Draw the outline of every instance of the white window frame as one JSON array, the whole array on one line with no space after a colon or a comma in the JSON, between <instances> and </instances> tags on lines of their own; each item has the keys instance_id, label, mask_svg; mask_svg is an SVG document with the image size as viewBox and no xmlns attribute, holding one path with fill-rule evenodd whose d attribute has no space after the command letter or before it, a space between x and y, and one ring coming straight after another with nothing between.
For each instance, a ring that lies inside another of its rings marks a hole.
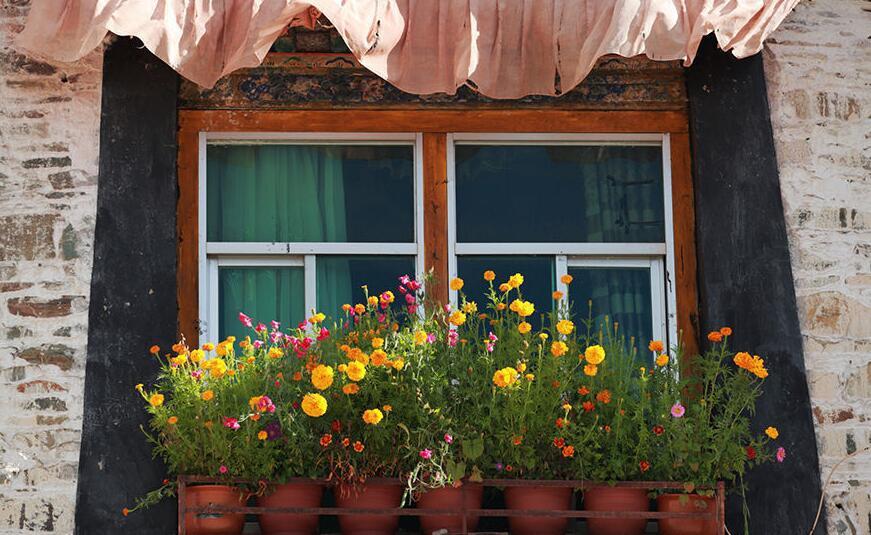
<instances>
[{"instance_id":1,"label":"white window frame","mask_svg":"<svg viewBox=\"0 0 871 535\"><path fill-rule=\"evenodd\" d=\"M555 258L556 285L567 293L568 289L558 279L567 273L568 267L644 267L650 269L651 281L652 331L654 338L664 340L668 348L677 343L676 292L674 281L674 237L671 177L670 138L669 134L647 133L630 134L496 133L449 133L447 137L448 245L449 277L454 278L458 274L457 257L467 255L547 255ZM492 145L582 145L659 146L662 152L662 165L665 243L457 243L455 148L457 144ZM451 289L449 294L451 302L456 306L459 294Z\"/></svg>"},{"instance_id":2,"label":"white window frame","mask_svg":"<svg viewBox=\"0 0 871 535\"><path fill-rule=\"evenodd\" d=\"M408 133L263 132L200 132L198 140L198 192L199 198L198 231L198 290L200 334L208 340L216 340L218 336L219 314L218 305L219 269L226 266L243 267L300 267L304 269L306 315L317 308L317 255L342 255L415 256L415 275L421 281L423 277L425 253L423 211L423 155L422 134ZM414 243L374 242L361 243L305 242L207 242L207 150L209 145L235 144L249 144L385 145L403 145L413 147L414 189Z\"/></svg>"}]
</instances>

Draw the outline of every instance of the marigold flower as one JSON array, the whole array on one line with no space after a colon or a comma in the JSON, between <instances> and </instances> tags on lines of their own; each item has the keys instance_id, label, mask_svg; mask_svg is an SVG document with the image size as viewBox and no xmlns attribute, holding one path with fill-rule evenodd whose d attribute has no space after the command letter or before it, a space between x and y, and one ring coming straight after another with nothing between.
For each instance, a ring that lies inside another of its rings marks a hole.
<instances>
[{"instance_id":1,"label":"marigold flower","mask_svg":"<svg viewBox=\"0 0 871 535\"><path fill-rule=\"evenodd\" d=\"M170 425L174 425L177 424L178 420L178 417L176 416L171 416L167 419L167 423Z\"/></svg>"},{"instance_id":2,"label":"marigold flower","mask_svg":"<svg viewBox=\"0 0 871 535\"><path fill-rule=\"evenodd\" d=\"M465 301L461 307L464 312L468 314L474 314L478 311L477 303L473 301ZM480 319L486 318L486 314L482 314L483 317Z\"/></svg>"},{"instance_id":3,"label":"marigold flower","mask_svg":"<svg viewBox=\"0 0 871 535\"><path fill-rule=\"evenodd\" d=\"M320 439L320 445L325 448L329 446L332 442L333 438L332 434L324 434Z\"/></svg>"},{"instance_id":4,"label":"marigold flower","mask_svg":"<svg viewBox=\"0 0 871 535\"><path fill-rule=\"evenodd\" d=\"M355 451L355 452L360 453L364 451L365 447L360 441L355 441L353 447Z\"/></svg>"},{"instance_id":5,"label":"marigold flower","mask_svg":"<svg viewBox=\"0 0 871 535\"><path fill-rule=\"evenodd\" d=\"M324 321L326 317L323 313L318 312L314 314L308 319L309 323L314 324L312 325L317 324Z\"/></svg>"},{"instance_id":6,"label":"marigold flower","mask_svg":"<svg viewBox=\"0 0 871 535\"><path fill-rule=\"evenodd\" d=\"M512 441L513 445L517 446L523 443L523 436L519 435L515 435L517 436L512 437Z\"/></svg>"},{"instance_id":7,"label":"marigold flower","mask_svg":"<svg viewBox=\"0 0 871 535\"><path fill-rule=\"evenodd\" d=\"M150 353L155 355L159 353L160 351L160 347L157 345L152 345L149 350Z\"/></svg>"},{"instance_id":8,"label":"marigold flower","mask_svg":"<svg viewBox=\"0 0 871 535\"><path fill-rule=\"evenodd\" d=\"M712 342L717 343L722 342L723 338L723 335L718 331L712 331L707 335L707 339Z\"/></svg>"},{"instance_id":9,"label":"marigold flower","mask_svg":"<svg viewBox=\"0 0 871 535\"><path fill-rule=\"evenodd\" d=\"M395 370L400 371L403 369L405 362L403 358L399 357L392 361L391 365Z\"/></svg>"},{"instance_id":10,"label":"marigold flower","mask_svg":"<svg viewBox=\"0 0 871 535\"><path fill-rule=\"evenodd\" d=\"M585 412L590 412L595 409L595 405L592 401L586 400L588 401L583 402L582 407Z\"/></svg>"},{"instance_id":11,"label":"marigold flower","mask_svg":"<svg viewBox=\"0 0 871 535\"><path fill-rule=\"evenodd\" d=\"M393 410L391 405L387 404L386 404L382 406L383 411L388 413L392 411Z\"/></svg>"},{"instance_id":12,"label":"marigold flower","mask_svg":"<svg viewBox=\"0 0 871 535\"><path fill-rule=\"evenodd\" d=\"M207 390L202 393L201 398L205 401L209 401L213 399L214 397L214 392L211 390Z\"/></svg>"},{"instance_id":13,"label":"marigold flower","mask_svg":"<svg viewBox=\"0 0 871 535\"><path fill-rule=\"evenodd\" d=\"M556 437L558 438L554 438L553 443L554 447L558 449L562 449L565 445L565 440L560 437Z\"/></svg>"},{"instance_id":14,"label":"marigold flower","mask_svg":"<svg viewBox=\"0 0 871 535\"><path fill-rule=\"evenodd\" d=\"M530 316L534 313L535 309L533 302L524 301L519 299L516 299L510 304L509 309L524 318Z\"/></svg>"},{"instance_id":15,"label":"marigold flower","mask_svg":"<svg viewBox=\"0 0 871 535\"><path fill-rule=\"evenodd\" d=\"M523 275L519 273L514 273L516 274L510 276L507 283L510 288L515 289L520 287L524 283L524 279Z\"/></svg>"},{"instance_id":16,"label":"marigold flower","mask_svg":"<svg viewBox=\"0 0 871 535\"><path fill-rule=\"evenodd\" d=\"M150 395L149 402L152 407L158 407L162 405L164 401L164 395L157 393Z\"/></svg>"},{"instance_id":17,"label":"marigold flower","mask_svg":"<svg viewBox=\"0 0 871 535\"><path fill-rule=\"evenodd\" d=\"M665 366L668 362L669 358L667 354L660 354L655 360L656 365L661 367Z\"/></svg>"},{"instance_id":18,"label":"marigold flower","mask_svg":"<svg viewBox=\"0 0 871 535\"><path fill-rule=\"evenodd\" d=\"M582 386L577 390L578 394L583 396L588 394L591 392L590 391L587 387L583 386Z\"/></svg>"},{"instance_id":19,"label":"marigold flower","mask_svg":"<svg viewBox=\"0 0 871 535\"><path fill-rule=\"evenodd\" d=\"M646 460L643 460L639 462L639 467L642 473L648 471L650 467L650 463Z\"/></svg>"},{"instance_id":20,"label":"marigold flower","mask_svg":"<svg viewBox=\"0 0 871 535\"><path fill-rule=\"evenodd\" d=\"M664 428L660 425L654 425L652 429L652 432L657 436L661 436L664 432Z\"/></svg>"},{"instance_id":21,"label":"marigold flower","mask_svg":"<svg viewBox=\"0 0 871 535\"><path fill-rule=\"evenodd\" d=\"M525 379L529 381L533 381L535 379L535 375L532 373L528 373L524 376L525 378Z\"/></svg>"},{"instance_id":22,"label":"marigold flower","mask_svg":"<svg viewBox=\"0 0 871 535\"><path fill-rule=\"evenodd\" d=\"M427 332L420 330L416 330L413 335L414 343L417 345L423 345L427 340Z\"/></svg>"},{"instance_id":23,"label":"marigold flower","mask_svg":"<svg viewBox=\"0 0 871 535\"><path fill-rule=\"evenodd\" d=\"M352 307L351 305L346 303L347 304L343 304L341 307L342 310L347 313L348 312L352 309Z\"/></svg>"},{"instance_id":24,"label":"marigold flower","mask_svg":"<svg viewBox=\"0 0 871 535\"><path fill-rule=\"evenodd\" d=\"M597 366L603 362L605 358L605 352L604 348L600 345L594 345L587 348L584 353L584 357L589 364Z\"/></svg>"},{"instance_id":25,"label":"marigold flower","mask_svg":"<svg viewBox=\"0 0 871 535\"><path fill-rule=\"evenodd\" d=\"M722 327L719 331L721 335L725 337L730 336L731 336L733 330L729 327Z\"/></svg>"},{"instance_id":26,"label":"marigold flower","mask_svg":"<svg viewBox=\"0 0 871 535\"><path fill-rule=\"evenodd\" d=\"M654 340L649 342L648 348L650 351L659 353L663 351L664 349L664 345L662 341L658 340Z\"/></svg>"},{"instance_id":27,"label":"marigold flower","mask_svg":"<svg viewBox=\"0 0 871 535\"><path fill-rule=\"evenodd\" d=\"M573 457L575 453L575 449L574 446L568 445L570 446L566 446L562 449L562 453L563 457L570 458L568 457Z\"/></svg>"},{"instance_id":28,"label":"marigold flower","mask_svg":"<svg viewBox=\"0 0 871 535\"><path fill-rule=\"evenodd\" d=\"M388 359L387 353L380 349L377 349L371 353L371 361L372 365L377 366L381 366L387 363Z\"/></svg>"},{"instance_id":29,"label":"marigold flower","mask_svg":"<svg viewBox=\"0 0 871 535\"><path fill-rule=\"evenodd\" d=\"M301 406L305 414L311 417L319 417L326 413L327 407L327 400L319 394L313 393L308 393L303 398Z\"/></svg>"},{"instance_id":30,"label":"marigold flower","mask_svg":"<svg viewBox=\"0 0 871 535\"><path fill-rule=\"evenodd\" d=\"M361 362L353 361L349 363L348 362L346 371L348 378L354 381L359 381L363 379L366 374L366 368Z\"/></svg>"},{"instance_id":31,"label":"marigold flower","mask_svg":"<svg viewBox=\"0 0 871 535\"><path fill-rule=\"evenodd\" d=\"M458 291L462 289L464 285L464 281L460 278L459 277L455 277L450 281L449 285L451 290L456 291Z\"/></svg>"},{"instance_id":32,"label":"marigold flower","mask_svg":"<svg viewBox=\"0 0 871 535\"><path fill-rule=\"evenodd\" d=\"M596 365L590 364L586 364L583 369L584 374L591 377L596 376L598 371L598 367Z\"/></svg>"},{"instance_id":33,"label":"marigold flower","mask_svg":"<svg viewBox=\"0 0 871 535\"><path fill-rule=\"evenodd\" d=\"M563 335L568 335L572 333L575 327L573 322L564 318L557 323L556 327L559 333Z\"/></svg>"},{"instance_id":34,"label":"marigold flower","mask_svg":"<svg viewBox=\"0 0 871 535\"><path fill-rule=\"evenodd\" d=\"M342 389L343 393L347 394L348 395L352 395L358 393L360 389L359 385L355 383L350 383L345 385L344 385Z\"/></svg>"},{"instance_id":35,"label":"marigold flower","mask_svg":"<svg viewBox=\"0 0 871 535\"><path fill-rule=\"evenodd\" d=\"M366 309L365 305L361 304L357 304L354 306L354 310L356 314L361 315L365 313Z\"/></svg>"},{"instance_id":36,"label":"marigold flower","mask_svg":"<svg viewBox=\"0 0 871 535\"><path fill-rule=\"evenodd\" d=\"M572 283L573 279L574 278L570 275L566 274L561 277L560 280L562 283L568 285Z\"/></svg>"},{"instance_id":37,"label":"marigold flower","mask_svg":"<svg viewBox=\"0 0 871 535\"><path fill-rule=\"evenodd\" d=\"M555 421L555 426L558 428L563 428L566 424L568 422L566 418L558 417Z\"/></svg>"},{"instance_id":38,"label":"marigold flower","mask_svg":"<svg viewBox=\"0 0 871 535\"><path fill-rule=\"evenodd\" d=\"M449 317L449 321L452 325L459 326L463 325L466 320L466 314L459 310L455 310Z\"/></svg>"},{"instance_id":39,"label":"marigold flower","mask_svg":"<svg viewBox=\"0 0 871 535\"><path fill-rule=\"evenodd\" d=\"M568 347L564 342L560 341L556 341L552 343L550 351L552 355L556 357L560 357L564 355L568 351Z\"/></svg>"},{"instance_id":40,"label":"marigold flower","mask_svg":"<svg viewBox=\"0 0 871 535\"><path fill-rule=\"evenodd\" d=\"M504 293L508 292L511 288L507 283L501 283L498 288L503 293Z\"/></svg>"},{"instance_id":41,"label":"marigold flower","mask_svg":"<svg viewBox=\"0 0 871 535\"><path fill-rule=\"evenodd\" d=\"M519 333L524 334L526 334L531 331L532 325L527 322L523 322L519 323L517 328Z\"/></svg>"},{"instance_id":42,"label":"marigold flower","mask_svg":"<svg viewBox=\"0 0 871 535\"><path fill-rule=\"evenodd\" d=\"M611 394L609 390L605 389L596 394L596 398L600 403L606 404L610 403L611 399Z\"/></svg>"},{"instance_id":43,"label":"marigold flower","mask_svg":"<svg viewBox=\"0 0 871 535\"><path fill-rule=\"evenodd\" d=\"M125 507L125 508L122 509L122 515L126 517L129 515L129 509Z\"/></svg>"},{"instance_id":44,"label":"marigold flower","mask_svg":"<svg viewBox=\"0 0 871 535\"><path fill-rule=\"evenodd\" d=\"M484 272L483 277L485 281L491 282L496 279L494 278L496 277L495 272L491 270L488 270Z\"/></svg>"},{"instance_id":45,"label":"marigold flower","mask_svg":"<svg viewBox=\"0 0 871 535\"><path fill-rule=\"evenodd\" d=\"M201 348L202 350L207 351L211 351L215 349L215 345L212 343L206 343L201 346Z\"/></svg>"},{"instance_id":46,"label":"marigold flower","mask_svg":"<svg viewBox=\"0 0 871 535\"><path fill-rule=\"evenodd\" d=\"M312 372L311 379L313 386L319 390L325 390L332 385L334 378L334 373L332 367L321 364L321 365L316 366Z\"/></svg>"},{"instance_id":47,"label":"marigold flower","mask_svg":"<svg viewBox=\"0 0 871 535\"><path fill-rule=\"evenodd\" d=\"M369 409L364 412L362 418L365 423L371 425L377 425L383 418L383 414L380 409Z\"/></svg>"},{"instance_id":48,"label":"marigold flower","mask_svg":"<svg viewBox=\"0 0 871 535\"><path fill-rule=\"evenodd\" d=\"M281 348L275 347L271 347L269 350L267 355L269 358L276 359L280 358L284 356L284 352Z\"/></svg>"},{"instance_id":49,"label":"marigold flower","mask_svg":"<svg viewBox=\"0 0 871 535\"><path fill-rule=\"evenodd\" d=\"M384 338L374 337L371 340L371 344L374 349L378 349L382 347L383 347L384 342Z\"/></svg>"},{"instance_id":50,"label":"marigold flower","mask_svg":"<svg viewBox=\"0 0 871 535\"><path fill-rule=\"evenodd\" d=\"M779 434L777 428L768 426L765 430L765 433L769 438L773 440L778 438Z\"/></svg>"},{"instance_id":51,"label":"marigold flower","mask_svg":"<svg viewBox=\"0 0 871 535\"><path fill-rule=\"evenodd\" d=\"M211 420L207 420L209 421L205 421L204 424L203 424L206 429L211 430L213 423Z\"/></svg>"},{"instance_id":52,"label":"marigold flower","mask_svg":"<svg viewBox=\"0 0 871 535\"><path fill-rule=\"evenodd\" d=\"M493 376L493 382L497 387L504 388L511 386L515 383L519 374L515 368L511 367L505 367L495 372Z\"/></svg>"},{"instance_id":53,"label":"marigold flower","mask_svg":"<svg viewBox=\"0 0 871 535\"><path fill-rule=\"evenodd\" d=\"M564 296L563 292L559 291L553 291L552 296L553 300L557 301L561 300Z\"/></svg>"}]
</instances>

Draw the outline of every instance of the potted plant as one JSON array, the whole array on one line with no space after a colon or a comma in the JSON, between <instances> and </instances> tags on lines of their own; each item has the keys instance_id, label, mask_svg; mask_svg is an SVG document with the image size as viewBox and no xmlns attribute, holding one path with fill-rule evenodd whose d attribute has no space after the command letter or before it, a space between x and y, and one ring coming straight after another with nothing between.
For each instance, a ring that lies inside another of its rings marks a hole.
<instances>
[{"instance_id":1,"label":"potted plant","mask_svg":"<svg viewBox=\"0 0 871 535\"><path fill-rule=\"evenodd\" d=\"M749 417L752 413L768 372L761 358L742 352L736 353L728 349L728 338L733 333L729 327L707 334L712 345L707 352L690 359L691 371L678 377L679 353L673 359L663 353L656 357L656 373L651 377L653 388L662 393L660 405L651 424L655 432L655 476L665 480L684 482L682 493L663 493L656 498L659 511L686 512L712 512L715 508L713 489L717 481L739 482L747 468L775 459L782 462L787 454L782 447L774 449L774 441L780 434L774 426L754 433ZM659 530L666 535L704 535L716 533L715 521L699 519L659 519Z\"/></svg>"}]
</instances>

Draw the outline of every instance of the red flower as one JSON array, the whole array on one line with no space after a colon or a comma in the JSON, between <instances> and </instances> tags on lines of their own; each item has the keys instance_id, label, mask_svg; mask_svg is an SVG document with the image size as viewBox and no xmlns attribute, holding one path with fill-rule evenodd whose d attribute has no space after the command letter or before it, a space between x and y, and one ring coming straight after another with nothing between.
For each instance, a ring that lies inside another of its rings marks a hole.
<instances>
[{"instance_id":1,"label":"red flower","mask_svg":"<svg viewBox=\"0 0 871 535\"><path fill-rule=\"evenodd\" d=\"M561 418L557 418L555 423L556 427L561 428L563 428L566 422L566 420L560 417Z\"/></svg>"},{"instance_id":2,"label":"red flower","mask_svg":"<svg viewBox=\"0 0 871 535\"><path fill-rule=\"evenodd\" d=\"M748 446L746 449L746 453L748 460L752 461L753 460L755 459L757 455L756 451L752 446Z\"/></svg>"},{"instance_id":3,"label":"red flower","mask_svg":"<svg viewBox=\"0 0 871 535\"><path fill-rule=\"evenodd\" d=\"M586 395L590 393L589 389L584 386L583 386L578 389L578 394L583 395L581 396Z\"/></svg>"},{"instance_id":4,"label":"red flower","mask_svg":"<svg viewBox=\"0 0 871 535\"><path fill-rule=\"evenodd\" d=\"M323 447L328 447L332 442L333 438L331 434L325 434L321 437L320 441L320 445Z\"/></svg>"},{"instance_id":5,"label":"red flower","mask_svg":"<svg viewBox=\"0 0 871 535\"><path fill-rule=\"evenodd\" d=\"M639 467L642 473L648 471L650 467L650 463L646 460L642 460L639 464Z\"/></svg>"},{"instance_id":6,"label":"red flower","mask_svg":"<svg viewBox=\"0 0 871 535\"><path fill-rule=\"evenodd\" d=\"M331 422L331 428L333 432L337 433L341 432L342 426L341 421L337 419Z\"/></svg>"},{"instance_id":7,"label":"red flower","mask_svg":"<svg viewBox=\"0 0 871 535\"><path fill-rule=\"evenodd\" d=\"M553 444L556 448L561 449L565 446L565 442L563 438L555 438L554 437Z\"/></svg>"},{"instance_id":8,"label":"red flower","mask_svg":"<svg viewBox=\"0 0 871 535\"><path fill-rule=\"evenodd\" d=\"M653 433L658 436L662 435L664 431L664 428L660 425L654 425L652 429Z\"/></svg>"},{"instance_id":9,"label":"red flower","mask_svg":"<svg viewBox=\"0 0 871 535\"><path fill-rule=\"evenodd\" d=\"M589 412L593 410L594 410L595 406L593 402L589 401L585 401L582 405L582 407L585 412Z\"/></svg>"}]
</instances>

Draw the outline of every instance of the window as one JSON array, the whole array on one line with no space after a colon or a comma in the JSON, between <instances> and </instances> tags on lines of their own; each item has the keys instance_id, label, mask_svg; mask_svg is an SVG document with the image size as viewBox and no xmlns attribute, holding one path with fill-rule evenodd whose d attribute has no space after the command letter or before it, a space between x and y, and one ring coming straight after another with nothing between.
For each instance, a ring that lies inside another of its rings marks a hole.
<instances>
[{"instance_id":1,"label":"window","mask_svg":"<svg viewBox=\"0 0 871 535\"><path fill-rule=\"evenodd\" d=\"M464 278L469 295L482 295L485 285L480 273L492 268L503 281L514 272L525 273L524 297L535 302L540 313L553 310L552 291L561 290L575 302L574 317L576 322L591 314L598 324L609 314L609 322L617 322L619 332L636 340L636 347L652 339L668 340L665 272L664 265L670 245L671 221L666 216L667 185L662 135L609 136L605 135L455 134L448 138L450 275ZM575 279L569 287L559 282L565 274Z\"/></svg>"},{"instance_id":2,"label":"window","mask_svg":"<svg viewBox=\"0 0 871 535\"><path fill-rule=\"evenodd\" d=\"M200 182L200 198L205 210L200 212L201 244L200 306L201 328L210 339L243 333L236 316L240 310L259 320L277 320L286 325L295 325L314 309L334 311L344 303L360 301L360 287L366 283L377 289L394 287L397 275L417 273L423 251L421 233L419 144L416 135L353 134L337 137L331 134L217 135L204 136L201 147L205 157Z\"/></svg>"},{"instance_id":3,"label":"window","mask_svg":"<svg viewBox=\"0 0 871 535\"><path fill-rule=\"evenodd\" d=\"M459 110L181 111L179 141L179 324L189 341L240 333L236 312L293 325L313 309L332 312L345 302L358 302L363 283L376 291L394 287L397 275L434 270L440 282L427 290L441 300L457 299L446 287L450 276L464 277L468 295L481 295L483 270L493 269L502 279L517 271L527 275L524 293L543 312L552 307L551 293L559 288L575 302L574 319L586 317L589 306L597 320L605 313L642 347L650 338L676 343L679 331L690 351L695 345L696 290L692 195L686 113L680 111L572 112L557 110ZM564 274L575 279L567 289L559 282Z\"/></svg>"}]
</instances>

